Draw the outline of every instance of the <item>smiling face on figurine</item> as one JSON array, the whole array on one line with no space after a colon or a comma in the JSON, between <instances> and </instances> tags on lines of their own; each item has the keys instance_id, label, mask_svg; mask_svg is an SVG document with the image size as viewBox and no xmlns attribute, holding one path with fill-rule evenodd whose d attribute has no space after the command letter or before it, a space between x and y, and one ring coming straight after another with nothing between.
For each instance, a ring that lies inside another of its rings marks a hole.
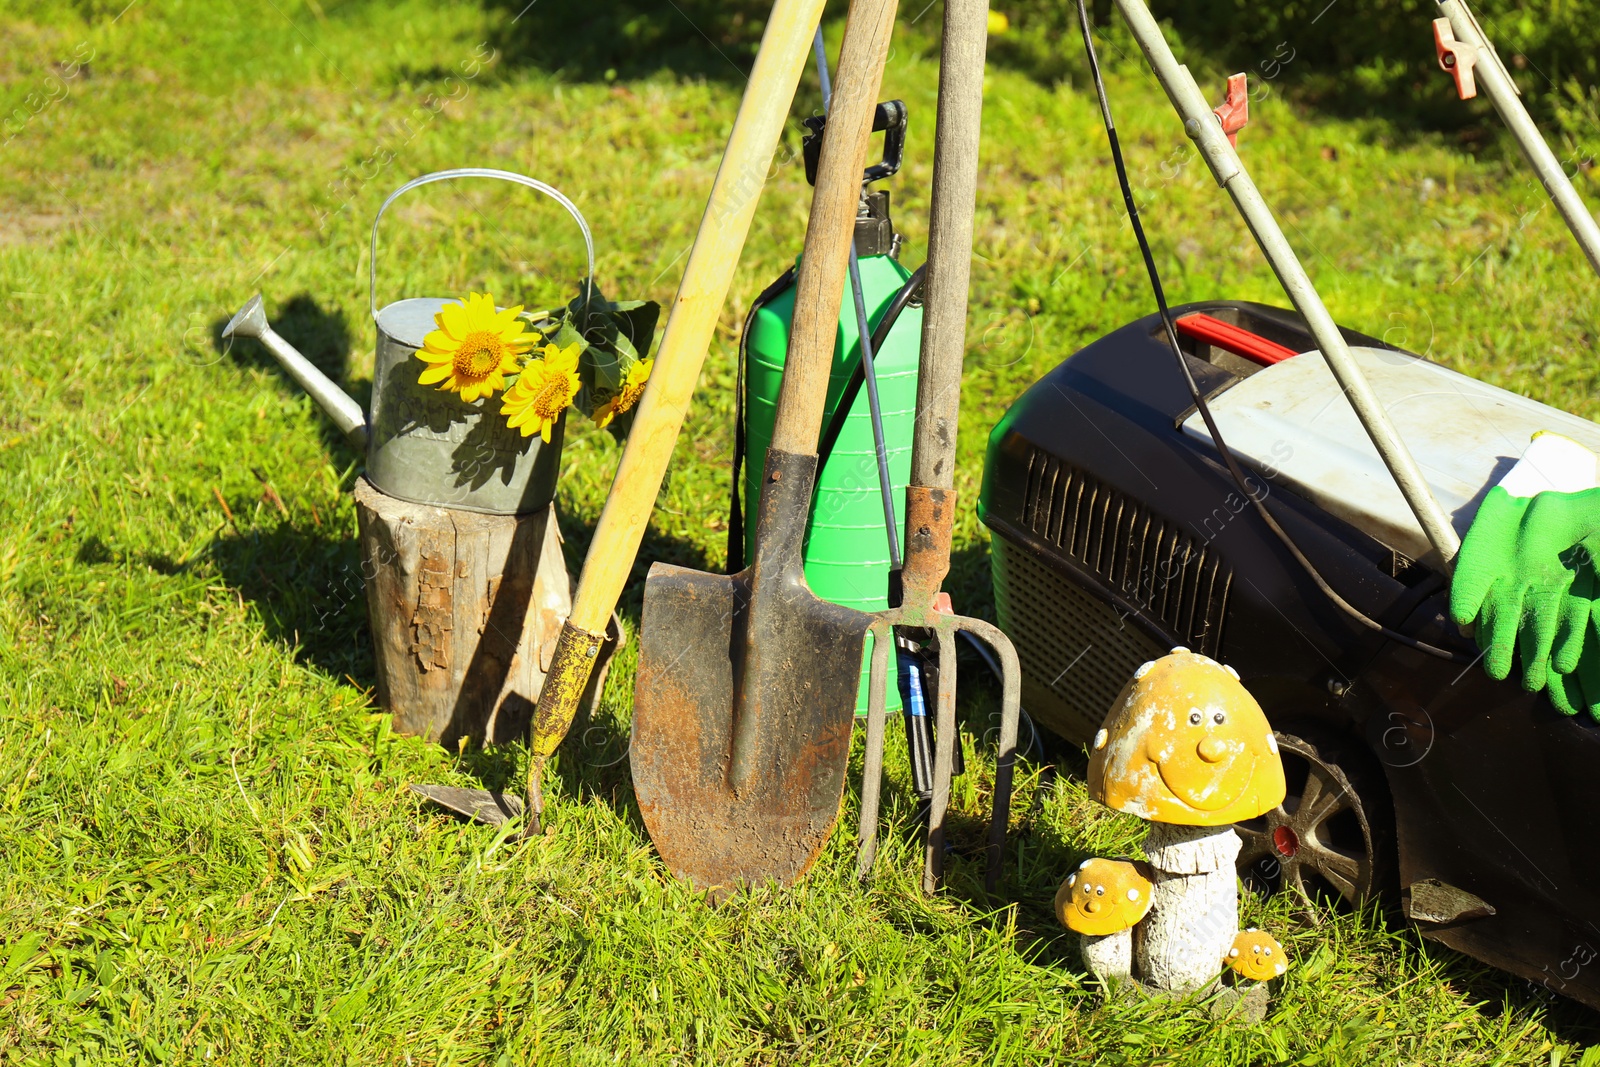
<instances>
[{"instance_id":1,"label":"smiling face on figurine","mask_svg":"<svg viewBox=\"0 0 1600 1067\"><path fill-rule=\"evenodd\" d=\"M1253 818L1275 808L1285 797L1285 779L1273 733L1261 709L1232 671L1206 657L1182 649L1143 665L1118 697L1095 739L1087 778L1091 795L1111 808L1157 822L1195 826L1221 826Z\"/></svg>"},{"instance_id":2,"label":"smiling face on figurine","mask_svg":"<svg viewBox=\"0 0 1600 1067\"><path fill-rule=\"evenodd\" d=\"M1152 884L1132 862L1095 858L1084 862L1059 888L1054 903L1057 919L1074 932L1090 935L1107 935L1131 928L1141 920L1150 909L1152 901Z\"/></svg>"}]
</instances>

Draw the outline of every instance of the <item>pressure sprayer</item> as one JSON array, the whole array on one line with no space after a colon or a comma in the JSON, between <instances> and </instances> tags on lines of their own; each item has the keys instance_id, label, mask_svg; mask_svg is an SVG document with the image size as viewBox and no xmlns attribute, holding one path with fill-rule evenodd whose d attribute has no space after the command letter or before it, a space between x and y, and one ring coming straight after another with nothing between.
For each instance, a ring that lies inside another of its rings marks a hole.
<instances>
[{"instance_id":1,"label":"pressure sprayer","mask_svg":"<svg viewBox=\"0 0 1600 1067\"><path fill-rule=\"evenodd\" d=\"M844 292L819 450L819 469L804 551L804 571L809 588L820 598L868 613L890 607L892 566L871 418L862 386L865 379L853 292ZM896 523L903 544L905 486L909 480L921 331L920 274L909 271L897 258L900 240L891 220L889 191L870 189L871 183L893 176L902 164L908 114L903 102L896 100L878 104L872 130L885 134L882 160L865 169L854 235L867 316ZM747 319L740 346L740 386L729 538L729 572L753 556L753 524L746 530L742 516L755 514L762 476L760 461L743 465L743 456L763 457L770 442L775 410L787 357L796 272L793 267L758 296ZM808 181L814 183L827 117L805 119L804 157ZM867 705L868 637L858 708L863 715ZM897 712L902 707L897 687L890 687L888 709Z\"/></svg>"}]
</instances>

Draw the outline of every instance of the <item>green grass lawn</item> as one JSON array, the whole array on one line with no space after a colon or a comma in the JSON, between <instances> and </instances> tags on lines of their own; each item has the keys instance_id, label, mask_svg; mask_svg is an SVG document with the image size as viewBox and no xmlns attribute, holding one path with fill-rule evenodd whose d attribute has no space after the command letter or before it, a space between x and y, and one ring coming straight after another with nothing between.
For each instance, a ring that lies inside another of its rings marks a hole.
<instances>
[{"instance_id":1,"label":"green grass lawn","mask_svg":"<svg viewBox=\"0 0 1600 1067\"><path fill-rule=\"evenodd\" d=\"M1087 800L1078 753L1053 752L1066 774L1040 789L1041 762L1022 766L1003 911L980 902L978 860L959 856L939 897L920 896L901 754L891 752L893 829L873 884L853 881L853 834L841 828L814 872L792 891L753 891L713 911L664 872L638 819L625 758L635 647L624 650L597 717L573 732L550 783L553 833L522 845L418 807L407 781L518 786L521 749L453 753L392 733L374 705L350 488L362 462L256 346L217 344L218 326L258 288L279 330L364 397L373 345L366 313L367 226L385 194L416 173L467 164L519 169L566 190L596 227L599 283L612 295L670 300L737 104L749 39L706 39L655 75L560 68L570 42L510 25L519 5L135 2L0 6L0 198L0 1063L771 1063L1600 1064L1600 1017L1428 943L1374 912L1299 924L1286 900L1247 901L1246 920L1277 932L1296 961L1263 1026L1215 1023L1196 1005L1106 1002L1081 973L1073 943L1049 913L1054 887L1083 856L1136 848L1141 826ZM1244 152L1339 320L1589 418L1600 412L1596 282L1528 174L1500 143L1309 114L1274 94L1256 105ZM958 485L964 500L951 588L958 610L991 615L984 536L972 512L987 429L1023 388L1085 341L1150 310L1092 101L1081 77L1047 86L998 64L989 77ZM580 270L580 242L560 210L518 189L467 185L420 190L385 222L378 296L455 295L475 286L534 306L563 296ZM750 300L799 250L808 201L801 167L783 165L769 183L641 561L722 564L736 331ZM1143 70L1122 57L1110 80L1136 185L1174 301L1224 295L1282 302L1269 273ZM937 67L925 35L940 13L906 8L884 87L912 109L907 167L892 184L908 264L922 261ZM603 431L570 427L560 494L570 565L578 568L620 451ZM975 661L962 672L968 771L955 795L955 841L976 845L989 799L996 692ZM621 606L632 633L641 603L637 581ZM795 115L818 104L809 76Z\"/></svg>"}]
</instances>

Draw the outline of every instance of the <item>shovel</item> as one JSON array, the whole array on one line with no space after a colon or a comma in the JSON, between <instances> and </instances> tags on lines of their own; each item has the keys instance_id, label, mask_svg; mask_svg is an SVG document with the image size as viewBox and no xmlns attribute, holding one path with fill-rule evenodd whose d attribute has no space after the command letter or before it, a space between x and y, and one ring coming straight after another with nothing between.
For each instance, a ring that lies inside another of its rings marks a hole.
<instances>
[{"instance_id":1,"label":"shovel","mask_svg":"<svg viewBox=\"0 0 1600 1067\"><path fill-rule=\"evenodd\" d=\"M923 891L933 893L942 877L946 815L956 746L960 743L955 721L956 665L955 634L964 630L995 649L1002 673L1002 713L986 878L989 893L997 888L1010 799L1020 704L1020 669L1014 647L1001 631L983 620L953 615L939 589L948 571L956 500L953 479L971 258L988 14L987 0L946 0L944 19L921 354L911 473L906 502L906 553L902 578L903 604L875 617L858 850L858 875L866 876L874 859L881 784L888 660L894 626L932 630L938 649L934 772L923 880Z\"/></svg>"},{"instance_id":2,"label":"shovel","mask_svg":"<svg viewBox=\"0 0 1600 1067\"><path fill-rule=\"evenodd\" d=\"M651 567L645 589L630 760L637 801L656 849L674 874L721 897L741 883L793 883L809 869L837 819L845 781L864 638L874 616L819 600L806 586L801 552L817 473L816 453L866 151L896 9L896 0L851 0L798 278L789 352L760 494L753 562L734 576L715 575L657 563Z\"/></svg>"},{"instance_id":3,"label":"shovel","mask_svg":"<svg viewBox=\"0 0 1600 1067\"><path fill-rule=\"evenodd\" d=\"M579 707L597 687L596 668L606 662L616 603L628 576L737 264L824 6L824 0L775 0L747 85L663 334L648 387L636 412L622 460L589 549L570 613L562 626L532 722L524 838L541 832L543 770L546 763L566 734ZM423 796L470 819L495 824L523 813L525 806L501 794L444 787L412 787Z\"/></svg>"}]
</instances>

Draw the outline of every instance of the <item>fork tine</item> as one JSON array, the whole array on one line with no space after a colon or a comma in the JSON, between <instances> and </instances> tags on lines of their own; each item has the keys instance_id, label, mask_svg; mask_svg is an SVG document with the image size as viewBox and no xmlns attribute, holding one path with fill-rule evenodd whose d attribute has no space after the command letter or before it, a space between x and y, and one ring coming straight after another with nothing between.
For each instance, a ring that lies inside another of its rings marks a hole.
<instances>
[{"instance_id":1,"label":"fork tine","mask_svg":"<svg viewBox=\"0 0 1600 1067\"><path fill-rule=\"evenodd\" d=\"M869 699L859 821L857 879L866 879L875 859L877 827L881 792L887 694L887 667L888 655L893 646L893 626L881 618L872 626L873 646L869 683Z\"/></svg>"}]
</instances>

